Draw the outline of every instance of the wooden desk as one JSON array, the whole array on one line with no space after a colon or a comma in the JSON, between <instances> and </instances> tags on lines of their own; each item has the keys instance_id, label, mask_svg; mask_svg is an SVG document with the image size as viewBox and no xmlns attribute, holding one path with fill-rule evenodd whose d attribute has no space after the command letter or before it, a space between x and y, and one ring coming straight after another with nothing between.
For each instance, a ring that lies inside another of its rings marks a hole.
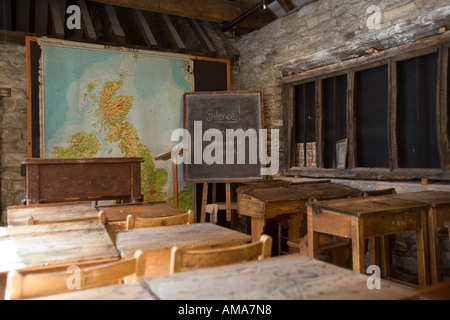
<instances>
[{"instance_id":1,"label":"wooden desk","mask_svg":"<svg viewBox=\"0 0 450 320\"><path fill-rule=\"evenodd\" d=\"M246 187L238 191L238 213L242 215L251 217L251 227L252 241L257 241L263 233L267 220L283 216L290 219L289 224L289 240L300 238L300 227L302 220L302 214L306 214L306 204L309 199L314 198L320 199L324 198L355 197L362 195L362 191L344 185L325 182L307 182L296 184L289 184L279 183L280 185L276 187L267 187L268 183L263 183L260 188L255 184L253 189Z\"/></svg>"},{"instance_id":2,"label":"wooden desk","mask_svg":"<svg viewBox=\"0 0 450 320\"><path fill-rule=\"evenodd\" d=\"M7 208L7 222L9 227L16 226L23 226L27 225L27 218L31 216L36 220L45 222L46 221L60 221L87 218L94 218L98 217L98 211L88 203L72 204L74 203L61 203L59 204L43 204L23 206L12 206Z\"/></svg>"},{"instance_id":3,"label":"wooden desk","mask_svg":"<svg viewBox=\"0 0 450 320\"><path fill-rule=\"evenodd\" d=\"M19 270L27 272L43 270L43 269L64 268L73 265L81 267L88 265L119 260L119 254L107 233L103 224L97 221L84 222L53 224L6 228L0 228L0 273L6 273L10 271Z\"/></svg>"},{"instance_id":4,"label":"wooden desk","mask_svg":"<svg viewBox=\"0 0 450 320\"><path fill-rule=\"evenodd\" d=\"M76 290L75 291L57 295L41 297L32 300L156 300L156 299L145 286L140 283L132 283L134 284L118 285L114 285L91 289L83 290Z\"/></svg>"},{"instance_id":5,"label":"wooden desk","mask_svg":"<svg viewBox=\"0 0 450 320\"><path fill-rule=\"evenodd\" d=\"M312 257L318 257L318 248L319 232L352 239L353 271L360 273L365 273L365 239L385 236L415 230L417 239L417 251L419 286L427 285L426 270L426 256L427 246L426 217L428 206L417 202L395 198L390 195L364 198L343 199L308 203L308 255Z\"/></svg>"},{"instance_id":6,"label":"wooden desk","mask_svg":"<svg viewBox=\"0 0 450 320\"><path fill-rule=\"evenodd\" d=\"M425 287L417 290L420 300L450 300L450 281L445 281L434 285Z\"/></svg>"},{"instance_id":7,"label":"wooden desk","mask_svg":"<svg viewBox=\"0 0 450 320\"><path fill-rule=\"evenodd\" d=\"M249 235L208 223L169 226L139 229L117 232L115 242L117 248L123 257L132 256L137 250L141 250L147 254L147 262L146 275L151 276L165 274L169 274L170 251L173 246L178 246L183 248L200 247L208 248L248 243L252 239Z\"/></svg>"},{"instance_id":8,"label":"wooden desk","mask_svg":"<svg viewBox=\"0 0 450 320\"><path fill-rule=\"evenodd\" d=\"M382 299L391 300L416 298L416 292L411 288L381 279L381 290L369 290L366 285L369 276L355 273L345 269L305 256L294 254L279 257L218 267L143 279L151 292L159 299L166 300L308 300L324 300L328 299L339 300L375 300Z\"/></svg>"},{"instance_id":9,"label":"wooden desk","mask_svg":"<svg viewBox=\"0 0 450 320\"><path fill-rule=\"evenodd\" d=\"M26 168L26 188L27 204L33 204L57 202L111 200L123 200L131 202L142 200L141 187L141 164L144 158L75 158L73 159L27 159L22 163Z\"/></svg>"},{"instance_id":10,"label":"wooden desk","mask_svg":"<svg viewBox=\"0 0 450 320\"><path fill-rule=\"evenodd\" d=\"M429 262L431 277L431 283L435 284L441 281L440 262L441 261L438 234L438 227L444 227L445 222L450 220L450 192L436 191L426 191L422 192L418 192L393 195L394 198L420 202L429 206L427 220L428 228L427 233L428 231Z\"/></svg>"},{"instance_id":11,"label":"wooden desk","mask_svg":"<svg viewBox=\"0 0 450 320\"><path fill-rule=\"evenodd\" d=\"M128 215L131 214L136 217L145 218L153 218L179 215L185 213L182 210L171 205L166 202L138 202L134 203L118 204L112 205L96 206L95 208L100 211L101 210L105 212L107 224L107 230L115 232L126 230L126 220Z\"/></svg>"}]
</instances>

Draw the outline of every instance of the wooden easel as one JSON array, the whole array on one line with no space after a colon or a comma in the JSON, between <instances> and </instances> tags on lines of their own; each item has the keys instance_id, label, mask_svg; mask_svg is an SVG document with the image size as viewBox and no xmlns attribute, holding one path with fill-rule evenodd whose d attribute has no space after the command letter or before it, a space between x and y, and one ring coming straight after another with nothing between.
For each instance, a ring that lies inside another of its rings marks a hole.
<instances>
[{"instance_id":1,"label":"wooden easel","mask_svg":"<svg viewBox=\"0 0 450 320\"><path fill-rule=\"evenodd\" d=\"M226 203L216 203L217 187L217 183L203 183L202 201L201 212L201 217L200 222L206 222L206 207L208 203L209 184L212 184L212 203L218 205L218 210L226 210L226 217L227 221L231 223L231 227L234 228L234 221L232 213L232 210L238 210L237 202L231 202L231 183L225 183L226 193Z\"/></svg>"}]
</instances>

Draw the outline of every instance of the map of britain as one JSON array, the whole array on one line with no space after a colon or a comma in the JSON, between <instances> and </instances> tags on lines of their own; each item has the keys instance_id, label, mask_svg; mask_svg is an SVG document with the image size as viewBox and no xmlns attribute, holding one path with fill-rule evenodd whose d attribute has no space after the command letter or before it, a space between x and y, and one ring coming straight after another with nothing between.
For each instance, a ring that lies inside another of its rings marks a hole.
<instances>
[{"instance_id":1,"label":"map of britain","mask_svg":"<svg viewBox=\"0 0 450 320\"><path fill-rule=\"evenodd\" d=\"M44 125L43 129L45 157L58 158L113 157L141 157L145 160L142 166L142 191L145 201L172 201L173 196L172 192L171 165L170 161L154 161L154 155L170 150L176 142L170 141L173 130L183 127L183 93L191 91L191 77L188 60L132 53L116 52L78 48L43 45L43 53ZM179 207L186 211L191 208L192 192L190 185L185 185L180 174L179 181Z\"/></svg>"}]
</instances>

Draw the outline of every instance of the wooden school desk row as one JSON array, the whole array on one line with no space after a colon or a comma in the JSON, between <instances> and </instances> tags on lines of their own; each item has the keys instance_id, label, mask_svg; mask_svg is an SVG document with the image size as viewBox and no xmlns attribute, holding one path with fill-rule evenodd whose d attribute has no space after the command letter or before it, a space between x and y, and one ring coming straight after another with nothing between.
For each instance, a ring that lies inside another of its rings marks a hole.
<instances>
[{"instance_id":1,"label":"wooden school desk row","mask_svg":"<svg viewBox=\"0 0 450 320\"><path fill-rule=\"evenodd\" d=\"M215 247L224 245L224 243L229 244L231 239L233 239L231 243L237 244L238 243L245 243L251 240L249 236L238 233L232 235L228 234L229 238L223 234L223 230L230 231L233 231L215 226L221 230L220 232L217 230L205 229L201 232L199 228L206 228L205 225L214 226L209 224L201 224L199 225L195 225L173 226L173 230L169 233L159 231L157 230L162 228L148 229L141 229L124 232L115 232L116 236L111 239L112 247L116 250L116 254L111 261L118 260L118 259L132 256L135 251L142 249L138 246L145 246L144 250L150 258L147 261L147 276L154 276L168 273L169 268L168 263L169 259L170 249L173 245L179 245L180 242L186 247L192 246ZM421 199L424 201L428 201L425 206L422 202L420 205L416 203L413 211L410 206L408 210L404 208L398 211L393 209L390 211L399 213L401 210L406 211L422 212L419 214L415 214L414 217L421 216L421 228L416 228L418 222L410 217L406 218L407 222L403 223L409 226L407 227L392 229L388 228L380 234L380 232L372 233L367 233L363 235L363 238L375 236L380 237L384 237L385 234L390 234L398 232L402 232L405 230L417 230L419 248L420 250L420 241L423 241L423 256L420 251L418 255L419 265L419 271L422 275L421 286L425 283L427 264L431 264L432 262L428 260L427 248L429 248L427 234L432 234L430 231L426 232L427 229L434 225L428 222L427 216L435 219L429 221L435 221L435 225L442 225L444 220L448 220L448 212L443 209L433 210L437 208L447 208L446 201L448 202L448 193L439 194L435 193L423 193ZM292 207L294 207L296 202L298 212L297 215L301 215L306 208L308 208L308 214L313 215L313 219L308 219L308 221L318 221L315 217L319 216L323 219L323 212L319 213L322 204L328 204L330 208L334 204L339 204L340 202L346 200L332 200L315 202L313 203L303 199L304 190L309 189L312 194L314 191L313 184L305 185L303 190L297 188L301 186L295 186L297 189L297 194L303 194L296 199L292 198L295 192L290 193ZM56 268L60 268L75 263L79 263L84 264L83 259L88 260L93 259L94 263L104 262L103 258L86 258L86 256L81 255L77 258L73 259L69 257L62 258L60 261L50 261L52 262L44 261L39 267L39 261L34 268L32 264L29 266L25 263L26 259L19 258L15 260L20 260L20 262L15 262L12 258L10 262L6 261L5 265L7 270L14 269L15 264L20 266L15 270L24 270L28 271L39 270L39 268L47 268L51 267ZM99 210L104 210L107 214L109 221L116 219L116 221L123 220L123 216L127 216L130 205L117 205L113 206L104 206L95 210L95 215L98 216ZM178 212L170 212L168 205L164 203L158 203L156 204L133 204L132 208L137 211L142 210L141 214L143 214L145 207L154 206L154 208L160 207L161 211L158 213L165 212L168 214L174 214L180 213L178 209L172 207L172 209ZM386 215L392 215L386 210L383 211L379 206L376 210L372 208L372 209L360 212L356 210L355 216L371 217ZM0 247L3 243L4 247L8 247L9 252L22 252L21 250L17 250L19 242L15 241L13 245L11 245L11 235L6 235L9 237L0 240ZM26 217L30 217L30 212L26 213L13 215L8 214L9 217L15 217L11 219L11 223L18 225L26 223ZM373 205L379 202L383 202L381 197L376 197L369 199L364 199L358 196L357 201L365 204L368 200ZM37 209L33 214L36 218L37 221L48 219L48 220L53 221L55 216L45 218L44 216L46 211L44 210L40 217ZM90 221L86 223L86 228L89 230L94 230L94 227L87 227L89 225L93 226L96 225L103 225L97 221ZM314 235L312 240L313 246L309 246L309 248L315 248L314 240L315 240L317 232L324 232L317 229L308 233ZM358 225L366 226L371 224L369 219L363 220L359 218ZM88 205L78 204L76 208L84 208L84 210L91 210ZM72 212L68 211L66 213L67 217L74 217L76 210ZM65 233L65 231L59 230L55 223L54 228L55 233ZM338 208L336 211L343 215L349 216L348 211L344 212ZM360 257L353 253L353 262L360 261ZM394 199L399 196L398 200L402 200L400 195L386 196ZM323 193L325 188L334 188L334 186L327 186L319 188ZM77 226L73 231L81 232L82 227ZM38 225L31 227L35 228L45 228L45 225ZM346 191L356 196L357 193L350 189ZM80 232L78 236L73 235L73 239L75 239L85 234ZM423 220L423 210L426 210L425 219L425 223ZM292 211L289 213L290 208L283 212L293 215ZM352 225L350 222L350 228L355 229L355 221ZM41 231L46 237L49 231ZM111 244L106 241L104 246L109 247ZM322 195L322 199L331 198L324 195ZM70 237L66 240L66 244L71 241ZM50 253L49 256L58 256L53 253ZM347 221L344 217L339 219L343 221ZM187 237L186 234L191 234L192 238ZM27 236L20 235L19 238L23 237L27 239ZM418 193L415 194L415 199L418 199ZM422 230L424 225L426 225L425 232ZM300 206L297 204L301 201L303 204ZM94 211L91 211L91 214L94 218ZM360 247L357 249L361 252L363 249ZM360 268L358 272L365 273ZM269 206L265 206L271 210L274 210ZM152 242L152 239L159 239L159 240ZM316 252L311 252L314 257ZM18 234L20 234L21 230L17 230ZM28 210L33 209L30 205ZM90 231L89 232L85 230L86 233L90 234ZM153 214L150 216L154 216L158 214ZM312 223L313 225L317 225L317 223ZM25 258L27 255L25 249ZM442 200L438 202L438 198ZM433 202L429 200L433 198ZM13 222L15 218L17 222ZM358 230L358 234L362 233ZM63 250L67 251L67 247ZM41 256L45 256L44 252ZM355 263L352 264L355 268ZM316 186L321 184L314 184ZM424 200L425 197L429 197L428 198ZM119 227L116 231L121 229ZM355 236L353 234L349 237ZM222 235L224 237L219 239ZM79 253L83 252L81 249ZM150 239L147 243L146 240ZM406 198L406 195L402 196ZM168 226L163 228L169 228ZM215 239L214 236L218 236ZM134 244L138 244L135 247ZM403 224L399 222L398 224ZM333 234L334 231L330 233ZM165 263L161 262L165 261Z\"/></svg>"},{"instance_id":2,"label":"wooden school desk row","mask_svg":"<svg viewBox=\"0 0 450 320\"><path fill-rule=\"evenodd\" d=\"M362 275L299 255L281 258L275 258L269 262L258 261L254 264L233 265L200 271L184 272L164 278L169 272L167 263L161 263L162 257L167 256L174 245L181 247L219 247L225 245L250 242L250 236L212 224L193 224L120 231L115 239L109 238L104 225L99 221L88 221L7 228L0 228L0 245L7 254L2 256L0 270L4 273L11 271L63 270L71 265L79 266L100 264L127 258L140 249L147 254L147 270L143 288L140 284L99 288L90 291L75 291L59 298L75 299L77 295L86 299L98 297L124 299L146 298L151 299L223 299L231 296L237 299L257 299L261 298L278 299L328 299L351 298L366 299L388 297L392 299L411 298L415 296L413 289L383 281L384 291L382 295L367 288L367 276ZM184 291L175 290L176 287L189 289L183 298ZM221 283L222 290L216 291L217 283ZM159 274L163 276L149 278ZM190 294L196 291L198 296ZM210 282L215 278L218 282ZM336 289L328 291L328 287ZM164 283L168 285L166 290Z\"/></svg>"},{"instance_id":3,"label":"wooden school desk row","mask_svg":"<svg viewBox=\"0 0 450 320\"><path fill-rule=\"evenodd\" d=\"M365 240L371 238L379 238L382 244L383 274L389 274L389 254L387 236L409 231L416 232L419 286L423 286L440 281L440 259L438 235L438 227L443 227L445 222L450 220L450 192L427 191L412 193L387 195L372 197L334 200L313 202L308 203L308 254L313 257L317 257L319 248L319 234L323 233L351 239L352 247L353 271L365 273Z\"/></svg>"},{"instance_id":4,"label":"wooden school desk row","mask_svg":"<svg viewBox=\"0 0 450 320\"><path fill-rule=\"evenodd\" d=\"M412 288L388 281L380 280L380 289L372 289L368 283L372 280L364 275L298 254L276 257L256 261L246 262L161 276L143 278L140 283L118 286L112 286L68 293L39 298L49 300L99 300L104 299L109 300L136 299L149 300L331 300L383 300L418 299L418 293Z\"/></svg>"},{"instance_id":5,"label":"wooden school desk row","mask_svg":"<svg viewBox=\"0 0 450 320\"><path fill-rule=\"evenodd\" d=\"M352 265L355 272L364 273L365 243L367 239L377 239L372 244L382 247L381 261L375 261L383 266L383 276L389 274L388 236L407 231L416 232L417 239L419 279L420 286L440 282L440 258L438 236L438 228L443 227L445 222L450 220L450 192L431 191L399 194L393 189L365 193L360 190L343 185L322 181L291 183L283 181L247 184L237 189L239 214L251 217L252 239L257 239L261 235L268 220L274 219L289 226L289 243L294 244L289 250L296 253L295 243L299 241L301 225L305 222L305 216L308 211L308 247L310 256L317 257L319 252L319 234L327 234L352 240Z\"/></svg>"}]
</instances>

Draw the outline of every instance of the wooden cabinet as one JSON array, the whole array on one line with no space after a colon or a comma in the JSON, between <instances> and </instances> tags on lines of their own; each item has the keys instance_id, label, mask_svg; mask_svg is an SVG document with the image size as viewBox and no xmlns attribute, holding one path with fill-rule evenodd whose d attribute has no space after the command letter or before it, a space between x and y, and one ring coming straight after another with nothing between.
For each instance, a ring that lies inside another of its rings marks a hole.
<instances>
[{"instance_id":1,"label":"wooden cabinet","mask_svg":"<svg viewBox=\"0 0 450 320\"><path fill-rule=\"evenodd\" d=\"M75 158L73 159L27 159L22 163L26 169L26 194L27 204L34 204L56 202L110 200L121 200L129 202L142 201L141 186L141 166L142 158Z\"/></svg>"}]
</instances>

